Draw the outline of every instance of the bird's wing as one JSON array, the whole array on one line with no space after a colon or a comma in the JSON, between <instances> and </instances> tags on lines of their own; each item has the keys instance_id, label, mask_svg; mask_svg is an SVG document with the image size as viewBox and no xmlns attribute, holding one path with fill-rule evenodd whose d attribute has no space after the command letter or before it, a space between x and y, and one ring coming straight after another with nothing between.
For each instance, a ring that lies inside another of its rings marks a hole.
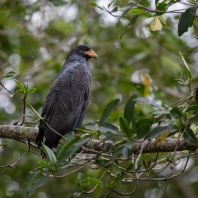
<instances>
[{"instance_id":1,"label":"bird's wing","mask_svg":"<svg viewBox=\"0 0 198 198\"><path fill-rule=\"evenodd\" d=\"M65 69L57 78L51 87L47 95L45 103L42 111L42 115L50 126L59 133L63 135L70 131L72 131L77 128L79 128L82 123L85 113L86 108L87 108L90 96L90 90L91 80L87 72L88 68L82 64ZM56 145L61 137L51 130L45 125L43 129L44 131L44 135L46 139L46 142L50 142L51 146L50 147L56 146Z\"/></svg>"}]
</instances>

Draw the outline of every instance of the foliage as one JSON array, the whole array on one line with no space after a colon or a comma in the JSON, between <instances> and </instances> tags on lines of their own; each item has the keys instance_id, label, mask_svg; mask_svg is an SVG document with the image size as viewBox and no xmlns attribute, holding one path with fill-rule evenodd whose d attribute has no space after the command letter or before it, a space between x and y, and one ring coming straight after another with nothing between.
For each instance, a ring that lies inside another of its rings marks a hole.
<instances>
[{"instance_id":1,"label":"foliage","mask_svg":"<svg viewBox=\"0 0 198 198\"><path fill-rule=\"evenodd\" d=\"M198 106L193 97L198 95L194 89L198 74L196 66L197 47L195 46L197 31L197 25L195 16L198 4L194 1L185 4L179 1L160 1L156 0L153 8L150 1L113 1L109 3L74 1L9 1L5 0L0 3L1 7L0 16L0 43L1 47L0 56L1 95L0 114L1 124L11 124L22 115L21 124L33 126L38 123L38 116L48 89L60 69L68 51L74 46L80 43L89 44L97 53L100 59L96 62L91 62L92 74L93 78L91 99L84 123L90 122L81 129L78 137L69 132L60 142L56 151L52 151L44 145L42 146L47 158L42 160L37 156L30 152L17 163L14 168L9 170L4 167L2 171L0 197L25 197L25 188L21 189L26 178L26 196L41 197L55 197L59 196L84 197L90 192L92 197L108 197L115 191L115 197L120 197L119 193L127 195L137 192L132 196L143 197L148 197L156 195L165 196L170 193L165 190L165 185L171 189L171 196L185 197L185 191L176 180L170 180L168 184L163 184L159 187L157 182L174 178L177 174L170 172L169 167L176 169L179 163L184 167L178 170L178 176L181 172L189 179L197 167L197 158L192 158L194 165L186 169L189 157L186 152L154 153L143 153L131 154L135 143L143 139L148 142L155 138L155 143L160 146L168 136L173 139L182 136L187 143L197 145L196 133L197 129L197 112ZM2 166L13 163L25 150L24 145L13 141L3 140L0 153ZM91 154L85 154L86 149L83 145L92 140L109 143L101 150ZM191 194L197 194L197 188L192 184L198 180L185 179L191 187ZM170 11L179 2L183 9ZM175 22L178 26L176 35L174 26ZM34 153L39 151L35 148L31 148Z\"/></svg>"}]
</instances>

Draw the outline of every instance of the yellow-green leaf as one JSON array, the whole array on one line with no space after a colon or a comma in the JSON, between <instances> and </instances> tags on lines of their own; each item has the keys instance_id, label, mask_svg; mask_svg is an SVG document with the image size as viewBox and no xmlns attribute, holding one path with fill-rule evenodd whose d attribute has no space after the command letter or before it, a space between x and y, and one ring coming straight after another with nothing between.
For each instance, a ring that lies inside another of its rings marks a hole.
<instances>
[{"instance_id":1,"label":"yellow-green leaf","mask_svg":"<svg viewBox=\"0 0 198 198\"><path fill-rule=\"evenodd\" d=\"M160 20L158 16L157 16L153 18L150 24L150 27L152 31L158 31L162 30L162 25Z\"/></svg>"}]
</instances>

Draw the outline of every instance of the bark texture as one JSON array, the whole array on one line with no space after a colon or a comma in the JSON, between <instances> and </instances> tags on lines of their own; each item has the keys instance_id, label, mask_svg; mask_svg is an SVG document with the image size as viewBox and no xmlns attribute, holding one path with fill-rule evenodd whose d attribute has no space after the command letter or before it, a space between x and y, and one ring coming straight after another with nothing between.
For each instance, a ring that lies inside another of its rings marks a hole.
<instances>
[{"instance_id":1,"label":"bark texture","mask_svg":"<svg viewBox=\"0 0 198 198\"><path fill-rule=\"evenodd\" d=\"M146 153L167 152L172 152L176 151L189 150L193 151L197 149L198 147L198 146L194 145L191 145L185 142L183 138L170 138L170 137L165 140L160 145L156 145L155 143L155 139L145 141L141 140L139 140L135 142L133 147L133 151L136 155L140 151L143 143L144 141L143 151L141 152ZM28 139L32 142L35 142L37 134L38 134L38 128L20 126L4 125L0 125L0 138L6 138L15 140L20 141L27 141ZM92 140L92 141L85 145L83 146L90 150L89 153L93 153L92 152L91 150L96 151L100 151L107 147L106 143L102 142L98 140Z\"/></svg>"}]
</instances>

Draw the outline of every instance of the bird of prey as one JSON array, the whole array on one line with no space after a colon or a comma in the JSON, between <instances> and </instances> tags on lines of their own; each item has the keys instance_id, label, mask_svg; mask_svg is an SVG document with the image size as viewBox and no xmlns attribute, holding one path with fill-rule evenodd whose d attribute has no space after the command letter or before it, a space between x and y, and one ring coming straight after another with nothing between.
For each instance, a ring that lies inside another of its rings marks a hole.
<instances>
[{"instance_id":1,"label":"bird of prey","mask_svg":"<svg viewBox=\"0 0 198 198\"><path fill-rule=\"evenodd\" d=\"M44 105L42 111L41 115L45 121L42 125L36 138L36 143L39 148L44 140L45 145L52 149L53 147L57 147L58 143L61 138L62 137L53 131L54 130L63 136L67 133L72 131L76 132L79 127L81 126L90 97L91 81L91 73L90 66L88 60L91 58L97 59L98 58L97 54L93 50L93 49L85 45L79 45L72 49L69 54L64 63L62 68L54 82L51 86L46 97Z\"/></svg>"}]
</instances>

